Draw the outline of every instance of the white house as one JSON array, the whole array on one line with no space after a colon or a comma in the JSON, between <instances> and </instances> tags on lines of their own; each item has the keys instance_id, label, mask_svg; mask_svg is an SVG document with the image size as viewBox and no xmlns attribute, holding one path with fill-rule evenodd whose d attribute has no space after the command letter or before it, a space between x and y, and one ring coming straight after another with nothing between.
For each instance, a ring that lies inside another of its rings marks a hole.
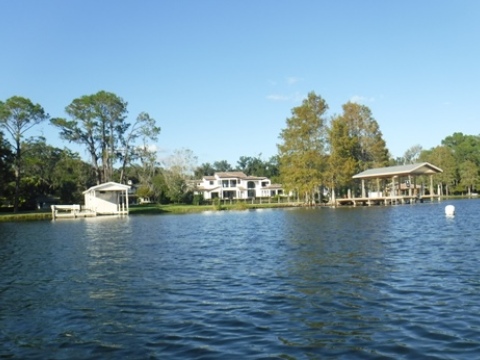
<instances>
[{"instance_id":1,"label":"white house","mask_svg":"<svg viewBox=\"0 0 480 360\"><path fill-rule=\"evenodd\" d=\"M98 214L128 214L129 209L128 196L128 192L131 186L113 182L108 182L94 186L83 192L85 201L85 205L84 208L89 210Z\"/></svg>"},{"instance_id":2,"label":"white house","mask_svg":"<svg viewBox=\"0 0 480 360\"><path fill-rule=\"evenodd\" d=\"M195 181L194 186L194 194L203 194L204 199L208 200L217 198L224 199L247 199L263 197L269 197L283 194L282 186L278 184L272 184L270 179L263 177L248 176L241 172L218 172L211 176L205 176L200 180Z\"/></svg>"}]
</instances>

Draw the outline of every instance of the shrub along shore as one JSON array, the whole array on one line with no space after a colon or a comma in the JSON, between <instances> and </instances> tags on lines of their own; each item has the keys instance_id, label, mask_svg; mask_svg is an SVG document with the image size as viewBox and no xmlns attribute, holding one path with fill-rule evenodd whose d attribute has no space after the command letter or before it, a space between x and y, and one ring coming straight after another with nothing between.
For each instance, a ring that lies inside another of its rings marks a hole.
<instances>
[{"instance_id":1,"label":"shrub along shore","mask_svg":"<svg viewBox=\"0 0 480 360\"><path fill-rule=\"evenodd\" d=\"M242 210L266 208L276 208L295 207L301 205L297 203L282 203L250 204L241 202L243 203L207 205L162 205L158 204L138 205L134 205L130 206L129 211L130 215L151 214L179 214L194 213L206 211ZM51 211L45 210L39 210L37 211L29 211L16 213L0 212L0 222L15 221L53 220Z\"/></svg>"}]
</instances>

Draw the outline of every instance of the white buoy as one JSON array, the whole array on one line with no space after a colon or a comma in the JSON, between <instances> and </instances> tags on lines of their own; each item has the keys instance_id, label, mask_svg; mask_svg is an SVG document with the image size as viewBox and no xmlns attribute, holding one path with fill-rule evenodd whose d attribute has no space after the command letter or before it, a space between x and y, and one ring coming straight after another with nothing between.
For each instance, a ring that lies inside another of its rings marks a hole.
<instances>
[{"instance_id":1,"label":"white buoy","mask_svg":"<svg viewBox=\"0 0 480 360\"><path fill-rule=\"evenodd\" d=\"M448 216L453 216L455 213L455 207L452 205L447 205L445 208L445 214Z\"/></svg>"}]
</instances>

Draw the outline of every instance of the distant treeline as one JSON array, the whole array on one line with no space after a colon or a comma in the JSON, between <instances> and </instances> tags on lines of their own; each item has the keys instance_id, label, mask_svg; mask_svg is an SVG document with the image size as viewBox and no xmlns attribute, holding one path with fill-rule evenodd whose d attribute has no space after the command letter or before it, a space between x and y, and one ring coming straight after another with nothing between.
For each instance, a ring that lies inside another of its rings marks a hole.
<instances>
[{"instance_id":1,"label":"distant treeline","mask_svg":"<svg viewBox=\"0 0 480 360\"><path fill-rule=\"evenodd\" d=\"M311 92L301 105L292 109L291 117L287 118L285 127L279 135L278 155L263 160L261 153L255 156L243 155L234 166L223 160L197 165L197 158L190 149L179 149L161 162L157 155L155 145L162 130L148 113L142 112L132 121L127 120L127 102L112 92L102 91L75 99L64 109L69 118L50 117L40 104L35 104L28 98L14 96L0 103L0 207L11 209L16 212L21 209L34 209L53 203L82 203L82 192L89 187L102 182L112 181L133 184L137 196L159 203L190 203L194 201L193 190L189 185L189 180L224 171L241 171L248 175L265 176L283 185L285 189L296 193L307 201L312 201L320 186L340 194L357 185L351 180L354 174L369 168L427 161L443 169L443 173L435 176L435 180L446 194L473 192L479 181L480 157L480 136L456 133L444 139L439 146L425 151L419 144L408 148L403 157L394 159L390 155L378 124L367 106L349 102L343 105L343 114L329 118L325 116L328 106L323 98ZM73 142L82 146L89 157L88 162L66 147L62 149L48 145L45 138L28 136L29 130L47 120L59 130L59 137L69 143Z\"/></svg>"}]
</instances>

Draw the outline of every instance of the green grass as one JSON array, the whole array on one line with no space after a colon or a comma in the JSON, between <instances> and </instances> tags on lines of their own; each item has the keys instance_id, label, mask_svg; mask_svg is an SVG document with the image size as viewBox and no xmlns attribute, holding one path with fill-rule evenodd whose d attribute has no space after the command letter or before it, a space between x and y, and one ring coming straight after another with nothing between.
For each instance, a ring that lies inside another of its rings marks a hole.
<instances>
[{"instance_id":1,"label":"green grass","mask_svg":"<svg viewBox=\"0 0 480 360\"><path fill-rule=\"evenodd\" d=\"M177 214L196 213L204 211L217 211L240 210L258 209L265 208L275 208L297 206L292 203L288 204L284 203L280 204L276 203L254 204L246 202L232 202L231 204L227 202L219 205L188 205L176 204L163 205L157 204L131 205L129 211L131 215L150 214ZM0 222L17 221L50 220L52 219L52 215L51 211L43 210L41 211L27 211L14 214L10 212L0 212Z\"/></svg>"},{"instance_id":2,"label":"green grass","mask_svg":"<svg viewBox=\"0 0 480 360\"><path fill-rule=\"evenodd\" d=\"M202 205L179 205L171 204L167 205L153 204L146 205L132 205L128 208L131 215L140 214L161 214L174 213L178 214L199 212L209 210L214 210L214 206Z\"/></svg>"},{"instance_id":3,"label":"green grass","mask_svg":"<svg viewBox=\"0 0 480 360\"><path fill-rule=\"evenodd\" d=\"M176 205L175 204L163 205L158 204L138 205L131 205L129 209L131 215L140 214L165 214L169 213L176 214L193 213L205 211L241 210L264 208L272 208L294 206L293 204L278 204L274 203L264 204L251 204L243 202L236 202L238 203L215 205L184 205L180 204Z\"/></svg>"},{"instance_id":4,"label":"green grass","mask_svg":"<svg viewBox=\"0 0 480 360\"><path fill-rule=\"evenodd\" d=\"M52 213L49 211L27 211L29 212L11 213L0 213L0 222L15 221L23 221L44 220L51 220L52 218Z\"/></svg>"}]
</instances>

